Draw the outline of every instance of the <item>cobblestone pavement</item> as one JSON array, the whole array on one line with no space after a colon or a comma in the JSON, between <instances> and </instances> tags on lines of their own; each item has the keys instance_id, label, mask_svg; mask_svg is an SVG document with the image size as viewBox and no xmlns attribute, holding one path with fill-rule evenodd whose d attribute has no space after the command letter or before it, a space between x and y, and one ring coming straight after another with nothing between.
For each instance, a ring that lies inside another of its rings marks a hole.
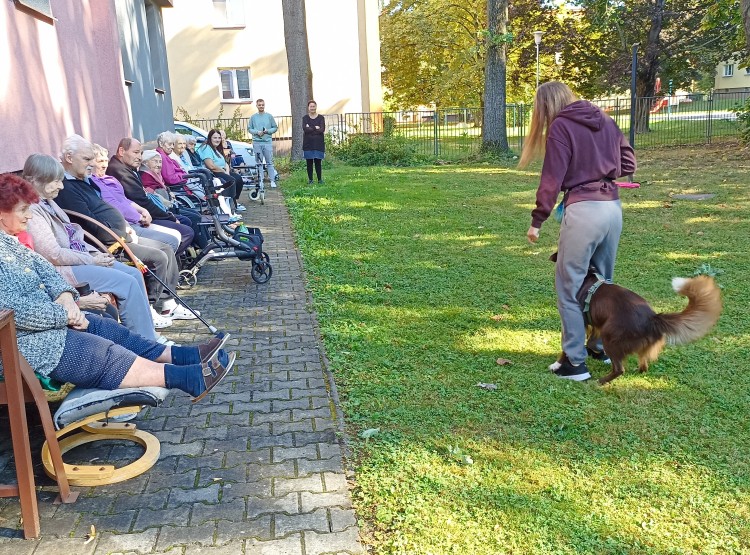
<instances>
[{"instance_id":1,"label":"cobblestone pavement","mask_svg":"<svg viewBox=\"0 0 750 555\"><path fill-rule=\"evenodd\" d=\"M246 223L262 229L275 274L267 285L257 285L250 279L250 264L234 260L208 263L200 272L198 287L184 293L184 298L216 326L232 334L230 346L238 351L238 364L217 390L195 405L184 392L172 392L164 404L139 417L139 427L153 432L161 442L161 458L149 472L123 483L92 488L73 488L81 493L78 502L68 505L52 505L56 490L41 468L38 418L29 409L41 516L41 539L23 540L19 530L20 507L17 498L0 499L0 555L130 554L303 555L363 553L342 461L335 388L327 374L324 356L316 334L316 320L304 287L301 265L280 190L269 190L265 206L247 201ZM84 462L93 459L120 460L138 453L138 448L114 444L80 447L68 455ZM0 483L14 481L6 410L0 408ZM198 323L181 321L165 331L167 336L183 343L206 340L208 332ZM85 543L92 524L97 531L93 541Z\"/></svg>"}]
</instances>

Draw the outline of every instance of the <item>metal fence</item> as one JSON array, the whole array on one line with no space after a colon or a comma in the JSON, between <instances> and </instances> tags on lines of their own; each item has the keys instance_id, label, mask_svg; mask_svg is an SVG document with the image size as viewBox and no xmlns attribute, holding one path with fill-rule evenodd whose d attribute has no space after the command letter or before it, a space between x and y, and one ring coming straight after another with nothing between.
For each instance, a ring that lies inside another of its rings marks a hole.
<instances>
[{"instance_id":1,"label":"metal fence","mask_svg":"<svg viewBox=\"0 0 750 555\"><path fill-rule=\"evenodd\" d=\"M750 97L748 92L730 93L692 94L652 97L640 97L636 98L634 146L639 149L667 146L681 146L710 144L716 139L737 137L739 133L736 115L732 110L741 105ZM631 136L631 98L615 98L592 100L612 117L627 136Z\"/></svg>"},{"instance_id":2,"label":"metal fence","mask_svg":"<svg viewBox=\"0 0 750 555\"><path fill-rule=\"evenodd\" d=\"M416 153L438 160L463 160L480 152L481 145L483 110L479 108L450 108L435 110L332 114L326 115L326 131L333 145L344 145L355 136L366 136L374 140L397 138L408 143ZM741 105L750 97L748 92L734 93L691 94L656 97L640 97L636 99L636 132L634 136L634 146L639 149L659 147L709 144L717 138L736 138L739 133L736 117L732 109ZM507 134L510 148L518 152L522 149L533 106L520 103L506 105ZM631 98L610 98L591 101L606 111L617 123L626 136L630 135L631 121ZM248 118L233 119L205 119L192 122L206 130L219 126L227 129L231 137L250 141L247 131ZM274 135L274 150L277 156L287 156L291 150L292 116L275 117L279 129Z\"/></svg>"}]
</instances>

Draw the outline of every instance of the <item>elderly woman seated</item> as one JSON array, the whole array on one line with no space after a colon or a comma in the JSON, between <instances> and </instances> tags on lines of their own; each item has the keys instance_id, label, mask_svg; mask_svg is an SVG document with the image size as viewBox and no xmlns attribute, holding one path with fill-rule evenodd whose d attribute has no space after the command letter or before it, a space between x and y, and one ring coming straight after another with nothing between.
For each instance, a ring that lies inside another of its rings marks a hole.
<instances>
[{"instance_id":1,"label":"elderly woman seated","mask_svg":"<svg viewBox=\"0 0 750 555\"><path fill-rule=\"evenodd\" d=\"M192 192L201 199L205 198L205 186L214 179L210 171L204 167L196 167L193 163L193 161L187 150L187 140L192 138L195 145L195 137L188 137L179 133L174 133L174 148L169 155L171 159L178 163L182 170L192 177L196 177L201 181L197 184L187 184Z\"/></svg>"},{"instance_id":2,"label":"elderly woman seated","mask_svg":"<svg viewBox=\"0 0 750 555\"><path fill-rule=\"evenodd\" d=\"M168 186L180 185L188 189L201 199L205 198L205 191L204 186L207 182L207 177L202 174L196 174L192 175L185 170L174 153L177 139L177 134L169 131L164 131L157 136L157 146L156 150L159 154L162 160L162 164L161 173L165 183Z\"/></svg>"},{"instance_id":3,"label":"elderly woman seated","mask_svg":"<svg viewBox=\"0 0 750 555\"><path fill-rule=\"evenodd\" d=\"M159 224L160 220L155 223L147 209L140 206L126 197L122 184L115 177L105 174L109 164L108 151L103 147L94 143L93 148L95 158L92 173L90 178L100 189L102 199L117 209L138 236L143 237L169 244L176 253L179 249L182 237L179 231Z\"/></svg>"},{"instance_id":4,"label":"elderly woman seated","mask_svg":"<svg viewBox=\"0 0 750 555\"><path fill-rule=\"evenodd\" d=\"M122 321L132 331L146 338L156 340L155 326L142 276L139 270L116 261L109 253L100 252L86 242L82 228L77 224L72 223L67 215L53 200L63 188L64 171L61 163L48 155L32 154L25 162L23 176L33 187L39 198L30 208L30 214L34 216L28 221L28 232L33 242L33 249L55 266L57 270L71 286L86 281L96 291L112 293L118 299ZM158 321L159 328L171 323Z\"/></svg>"},{"instance_id":5,"label":"elderly woman seated","mask_svg":"<svg viewBox=\"0 0 750 555\"><path fill-rule=\"evenodd\" d=\"M165 211L171 209L176 202L174 196L162 174L162 158L157 150L144 150L141 156L141 166L139 172L142 184L146 193L153 202ZM195 245L202 249L208 242L200 231L201 214L198 210L194 210L184 207L179 207L179 216L188 218L194 233ZM185 250L181 249L178 254Z\"/></svg>"},{"instance_id":6,"label":"elderly woman seated","mask_svg":"<svg viewBox=\"0 0 750 555\"><path fill-rule=\"evenodd\" d=\"M78 294L44 258L19 243L15 235L25 230L31 215L30 206L38 201L38 195L29 183L17 176L3 173L0 177L0 283L0 309L14 309L19 349L35 371L42 376L88 388L111 389L154 386L180 389L194 397L193 402L200 400L220 382L234 364L235 353L228 354L223 349L227 336L196 347L166 346L133 333L110 319L82 313L76 303Z\"/></svg>"}]
</instances>

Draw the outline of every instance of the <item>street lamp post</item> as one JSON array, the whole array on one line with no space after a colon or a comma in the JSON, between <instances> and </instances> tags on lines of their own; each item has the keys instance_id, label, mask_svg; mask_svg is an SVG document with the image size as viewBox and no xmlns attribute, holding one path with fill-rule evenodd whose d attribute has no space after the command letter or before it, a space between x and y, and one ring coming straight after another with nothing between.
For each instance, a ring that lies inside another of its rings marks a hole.
<instances>
[{"instance_id":1,"label":"street lamp post","mask_svg":"<svg viewBox=\"0 0 750 555\"><path fill-rule=\"evenodd\" d=\"M539 84L539 52L540 44L542 39L543 31L533 31L534 39L536 50L536 87L538 90Z\"/></svg>"}]
</instances>

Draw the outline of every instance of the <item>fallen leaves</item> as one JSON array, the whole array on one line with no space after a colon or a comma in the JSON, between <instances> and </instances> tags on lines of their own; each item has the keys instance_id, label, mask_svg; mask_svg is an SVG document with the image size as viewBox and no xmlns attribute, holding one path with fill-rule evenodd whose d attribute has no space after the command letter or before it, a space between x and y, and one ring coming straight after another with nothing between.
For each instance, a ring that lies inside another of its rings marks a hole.
<instances>
[{"instance_id":1,"label":"fallen leaves","mask_svg":"<svg viewBox=\"0 0 750 555\"><path fill-rule=\"evenodd\" d=\"M91 525L89 534L86 534L85 539L84 545L88 544L89 543L95 539L96 535L96 530L94 525Z\"/></svg>"},{"instance_id":2,"label":"fallen leaves","mask_svg":"<svg viewBox=\"0 0 750 555\"><path fill-rule=\"evenodd\" d=\"M496 364L502 366L508 365L512 365L512 361L503 358L499 358L496 360Z\"/></svg>"},{"instance_id":3,"label":"fallen leaves","mask_svg":"<svg viewBox=\"0 0 750 555\"><path fill-rule=\"evenodd\" d=\"M483 389L492 391L493 390L497 390L498 388L497 384L491 383L486 383L480 382L476 384L476 387L482 388Z\"/></svg>"}]
</instances>

